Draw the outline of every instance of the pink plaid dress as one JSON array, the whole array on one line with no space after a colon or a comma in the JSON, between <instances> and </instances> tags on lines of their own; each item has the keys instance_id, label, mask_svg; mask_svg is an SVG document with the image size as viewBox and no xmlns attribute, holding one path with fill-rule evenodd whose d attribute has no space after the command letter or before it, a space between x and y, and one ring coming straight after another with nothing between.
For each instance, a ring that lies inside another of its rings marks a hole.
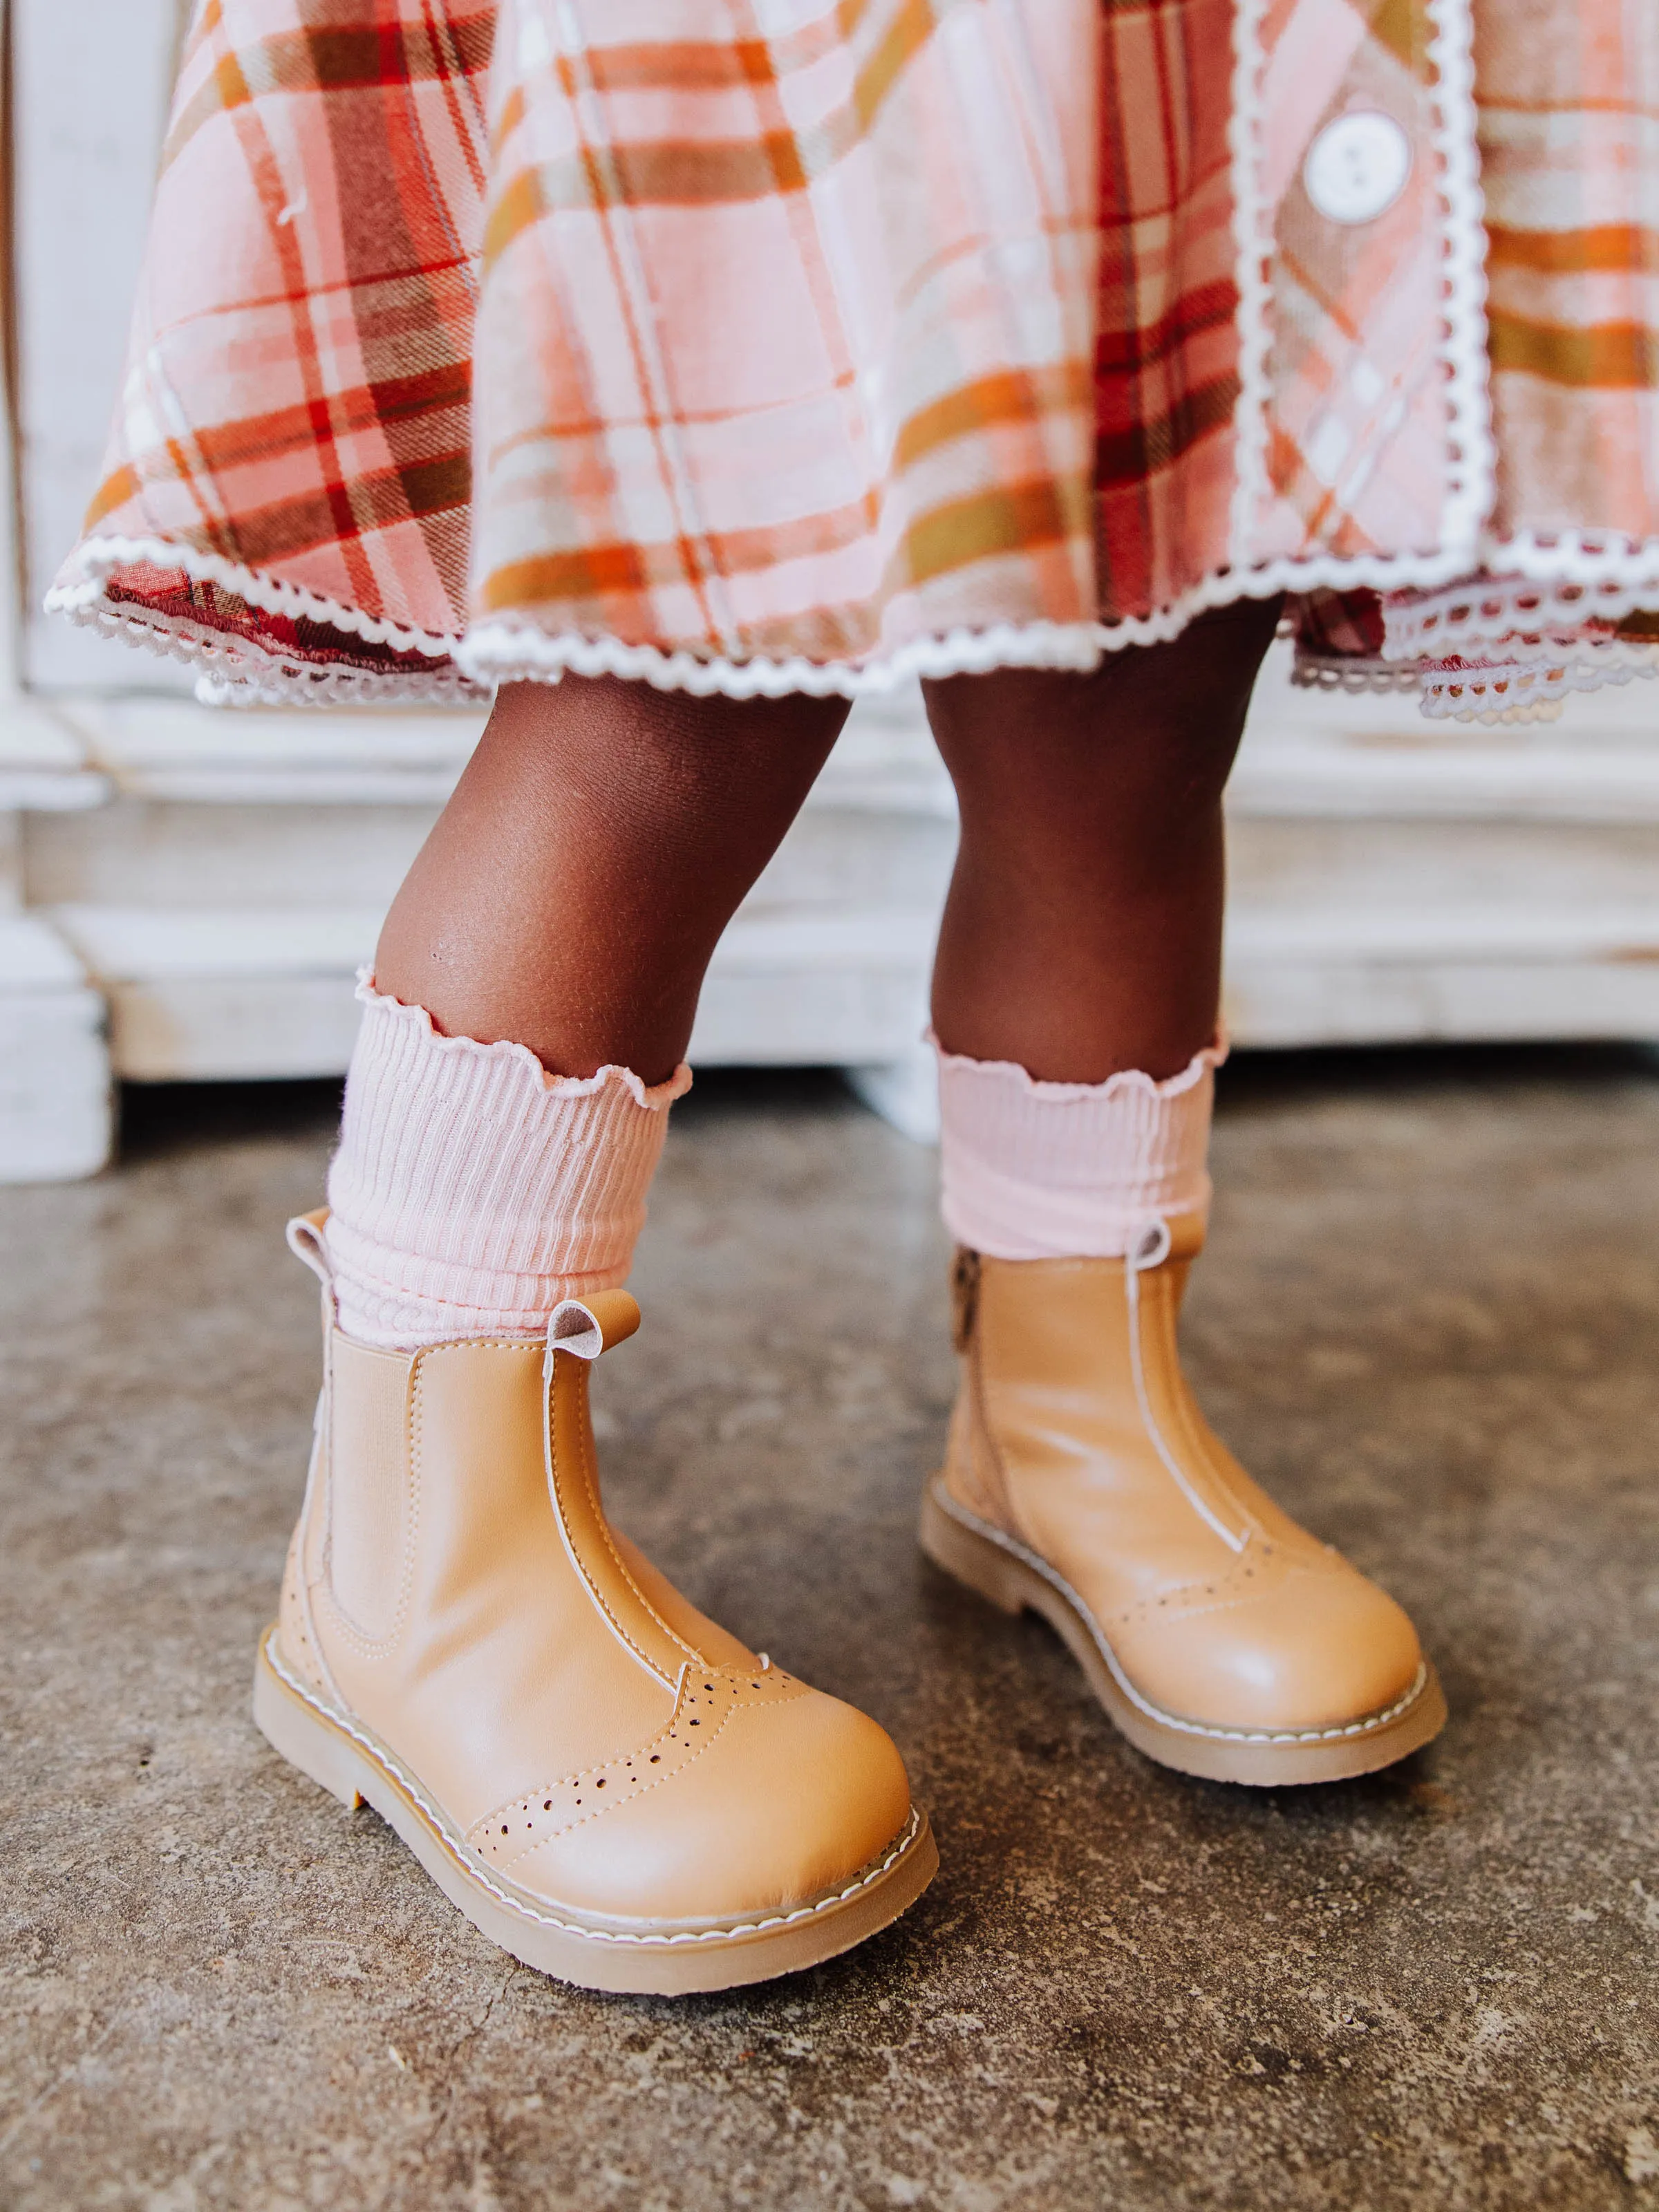
<instances>
[{"instance_id":1,"label":"pink plaid dress","mask_svg":"<svg viewBox=\"0 0 1659 2212\"><path fill-rule=\"evenodd\" d=\"M1569 690L1650 670L1659 651L1659 7L1647 0L201 0L183 62L106 474L50 604L83 622L196 661L211 696L325 700L462 697L501 680L606 672L705 693L847 692L994 665L1085 669L1115 647L1175 636L1196 611L1244 594L1287 594L1306 681L1415 685L1432 714L1547 714Z\"/></svg>"}]
</instances>

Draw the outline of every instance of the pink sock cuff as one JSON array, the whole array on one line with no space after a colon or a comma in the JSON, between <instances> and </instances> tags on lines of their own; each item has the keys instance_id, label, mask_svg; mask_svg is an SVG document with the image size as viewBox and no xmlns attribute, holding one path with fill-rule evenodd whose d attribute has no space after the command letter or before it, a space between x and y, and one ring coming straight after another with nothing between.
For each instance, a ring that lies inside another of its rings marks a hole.
<instances>
[{"instance_id":1,"label":"pink sock cuff","mask_svg":"<svg viewBox=\"0 0 1659 2212\"><path fill-rule=\"evenodd\" d=\"M1230 1057L1230 1041L1224 1032L1196 1054L1185 1069L1168 1079L1156 1079L1139 1070L1119 1070L1098 1085L1052 1081L1034 1078L1018 1063L1000 1060L983 1061L947 1051L930 1028L923 1039L934 1048L942 1077L948 1072L1011 1081L1024 1097L1054 1103L1077 1103L1099 1106L1126 1093L1138 1093L1150 1099L1170 1100L1200 1086Z\"/></svg>"},{"instance_id":2,"label":"pink sock cuff","mask_svg":"<svg viewBox=\"0 0 1659 2212\"><path fill-rule=\"evenodd\" d=\"M1123 1255L1151 1217L1205 1216L1212 1196L1206 1164L1215 1071L1228 1054L1224 1037L1200 1051L1178 1075L1160 1080L1139 1071L1121 1071L1097 1085L1042 1081L1015 1063L981 1061L945 1051L929 1033L939 1056L941 1121L942 1212L954 1241L991 1256L1012 1260Z\"/></svg>"},{"instance_id":3,"label":"pink sock cuff","mask_svg":"<svg viewBox=\"0 0 1659 2212\"><path fill-rule=\"evenodd\" d=\"M630 1070L611 1066L584 1079L553 1077L525 1046L440 1035L424 1010L377 992L366 975L358 988L365 1013L348 1079L341 1139L329 1173L326 1237L341 1328L362 1342L402 1348L478 1335L536 1335L559 1301L625 1281L666 1128L668 1107L690 1084L684 1065L667 1083L648 1087Z\"/></svg>"},{"instance_id":4,"label":"pink sock cuff","mask_svg":"<svg viewBox=\"0 0 1659 2212\"><path fill-rule=\"evenodd\" d=\"M607 1063L589 1078L561 1077L550 1073L529 1047L505 1040L485 1043L465 1036L451 1036L437 1030L428 1010L379 991L370 968L358 970L355 996L363 1007L385 1010L393 1018L419 1029L437 1048L520 1066L536 1085L556 1096L569 1098L598 1094L613 1079L626 1086L640 1106L653 1111L665 1109L687 1093L693 1085L693 1073L687 1062L680 1062L672 1077L657 1085L647 1085L635 1072L617 1063Z\"/></svg>"}]
</instances>

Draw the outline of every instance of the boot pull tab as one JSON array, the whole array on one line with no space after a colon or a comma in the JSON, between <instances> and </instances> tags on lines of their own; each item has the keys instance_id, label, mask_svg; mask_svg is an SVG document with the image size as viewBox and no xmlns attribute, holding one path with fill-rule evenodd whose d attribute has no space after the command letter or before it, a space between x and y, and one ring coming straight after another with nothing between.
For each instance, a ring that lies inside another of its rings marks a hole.
<instances>
[{"instance_id":1,"label":"boot pull tab","mask_svg":"<svg viewBox=\"0 0 1659 2212\"><path fill-rule=\"evenodd\" d=\"M1132 1278L1160 1266L1170 1256L1174 1240L1169 1222L1161 1216L1150 1218L1132 1239L1125 1256L1126 1271Z\"/></svg>"},{"instance_id":2,"label":"boot pull tab","mask_svg":"<svg viewBox=\"0 0 1659 2212\"><path fill-rule=\"evenodd\" d=\"M641 1312L637 1302L624 1290L596 1291L584 1299L566 1299L555 1308L549 1320L544 1373L550 1380L556 1352L562 1351L589 1363L635 1334L640 1326Z\"/></svg>"},{"instance_id":3,"label":"boot pull tab","mask_svg":"<svg viewBox=\"0 0 1659 2212\"><path fill-rule=\"evenodd\" d=\"M981 1260L978 1252L960 1246L956 1251L951 1274L952 1326L953 1349L959 1354L966 1354L971 1340L976 1318Z\"/></svg>"},{"instance_id":4,"label":"boot pull tab","mask_svg":"<svg viewBox=\"0 0 1659 2212\"><path fill-rule=\"evenodd\" d=\"M325 1241L325 1231L330 1208L324 1206L290 1219L286 1227L286 1242L290 1251L315 1274L325 1291L332 1290L333 1271Z\"/></svg>"}]
</instances>

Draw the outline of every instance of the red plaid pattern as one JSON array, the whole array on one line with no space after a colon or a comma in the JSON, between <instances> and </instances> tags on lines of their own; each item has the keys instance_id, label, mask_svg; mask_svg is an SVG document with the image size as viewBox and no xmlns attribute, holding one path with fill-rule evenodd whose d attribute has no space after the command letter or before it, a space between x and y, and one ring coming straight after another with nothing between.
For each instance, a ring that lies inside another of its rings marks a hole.
<instances>
[{"instance_id":1,"label":"red plaid pattern","mask_svg":"<svg viewBox=\"0 0 1659 2212\"><path fill-rule=\"evenodd\" d=\"M1287 589L1320 652L1371 659L1389 648L1375 592L1433 589L1484 567L1571 575L1599 558L1659 599L1658 307L1653 236L1659 31L1616 0L781 0L761 17L730 0L202 0L182 68L109 468L53 603L273 694L374 697L606 666L697 689L855 689L915 666L1086 665L1103 647L1174 631L1202 604ZM1325 131L1358 113L1398 131L1410 155L1395 197L1356 220L1320 207L1304 164ZM1490 241L1473 185L1477 131L1486 167Z\"/></svg>"}]
</instances>

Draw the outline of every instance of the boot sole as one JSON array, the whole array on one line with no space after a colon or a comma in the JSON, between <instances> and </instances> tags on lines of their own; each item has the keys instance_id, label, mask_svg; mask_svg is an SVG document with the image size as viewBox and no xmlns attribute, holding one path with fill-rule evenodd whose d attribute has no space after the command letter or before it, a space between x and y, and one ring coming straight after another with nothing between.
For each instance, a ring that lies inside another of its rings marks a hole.
<instances>
[{"instance_id":1,"label":"boot sole","mask_svg":"<svg viewBox=\"0 0 1659 2212\"><path fill-rule=\"evenodd\" d=\"M316 1697L283 1665L274 1626L262 1640L256 1665L252 1717L277 1754L352 1810L366 1802L396 1832L453 1905L492 1942L537 1971L583 1988L613 1993L677 1995L725 1990L802 1970L848 1950L896 1920L921 1895L938 1869L938 1853L927 1816L919 1808L887 1850L846 1883L786 1911L718 1920L619 1920L532 1898L486 1869L410 1774L358 1724Z\"/></svg>"},{"instance_id":2,"label":"boot sole","mask_svg":"<svg viewBox=\"0 0 1659 2212\"><path fill-rule=\"evenodd\" d=\"M1445 1724L1447 1708L1436 1672L1425 1659L1409 1692L1387 1709L1344 1725L1305 1731L1252 1731L1206 1725L1159 1710L1135 1689L1079 1594L1036 1554L970 1513L948 1496L942 1474L924 1492L920 1535L922 1550L943 1571L1008 1614L1033 1611L1049 1623L1076 1657L1108 1717L1134 1747L1158 1763L1200 1778L1263 1787L1326 1782L1359 1776L1391 1765L1432 1740Z\"/></svg>"}]
</instances>

